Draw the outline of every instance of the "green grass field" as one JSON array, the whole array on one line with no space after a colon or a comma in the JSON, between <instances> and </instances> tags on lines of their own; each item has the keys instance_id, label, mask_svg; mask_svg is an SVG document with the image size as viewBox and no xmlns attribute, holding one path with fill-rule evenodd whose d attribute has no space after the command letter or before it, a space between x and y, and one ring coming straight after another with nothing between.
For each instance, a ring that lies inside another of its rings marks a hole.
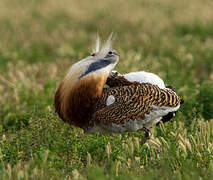
<instances>
[{"instance_id":1,"label":"green grass field","mask_svg":"<svg viewBox=\"0 0 213 180\"><path fill-rule=\"evenodd\" d=\"M91 1L65 0L61 1L53 0L0 0L0 7L0 145L0 179L129 179L194 179L213 179L213 9L213 0L190 0L186 1L156 0L139 0L131 1L113 0ZM105 39L113 31L115 35L114 47L120 55L120 61L115 69L122 73L143 70L155 73L165 80L166 84L174 86L181 97L186 101L173 121L152 129L152 137L143 147L139 146L139 140L145 134L141 132L108 136L99 134L91 135L84 134L81 129L72 127L60 120L54 112L53 101L55 91L70 65L89 55L95 42L97 31Z\"/></svg>"}]
</instances>

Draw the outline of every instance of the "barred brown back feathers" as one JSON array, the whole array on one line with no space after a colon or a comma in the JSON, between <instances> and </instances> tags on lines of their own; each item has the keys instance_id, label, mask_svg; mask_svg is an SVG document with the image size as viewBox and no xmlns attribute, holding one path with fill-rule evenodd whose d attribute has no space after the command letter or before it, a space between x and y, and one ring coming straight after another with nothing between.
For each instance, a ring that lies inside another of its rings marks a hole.
<instances>
[{"instance_id":1,"label":"barred brown back feathers","mask_svg":"<svg viewBox=\"0 0 213 180\"><path fill-rule=\"evenodd\" d=\"M93 120L97 123L103 123L106 125L111 125L112 123L117 124L121 124L125 123L129 121L133 121L136 119L140 119L142 122L145 118L145 115L150 113L151 110L153 110L153 106L160 107L166 106L169 107L177 107L180 103L180 99L172 90L166 89L161 89L154 85L146 83L142 84L138 83L132 83L132 85L126 86L120 86L104 89L102 96L97 103L96 109L101 109L95 112L93 116ZM113 105L106 107L105 103L109 95L113 95L115 98L115 102Z\"/></svg>"}]
</instances>

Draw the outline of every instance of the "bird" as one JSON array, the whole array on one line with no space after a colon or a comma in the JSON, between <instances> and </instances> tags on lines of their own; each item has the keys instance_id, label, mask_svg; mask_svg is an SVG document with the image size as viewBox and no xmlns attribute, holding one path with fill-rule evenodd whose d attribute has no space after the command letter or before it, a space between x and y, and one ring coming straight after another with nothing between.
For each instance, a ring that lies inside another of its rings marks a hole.
<instances>
[{"instance_id":1,"label":"bird","mask_svg":"<svg viewBox=\"0 0 213 180\"><path fill-rule=\"evenodd\" d=\"M56 112L63 121L83 129L85 133L94 133L99 132L104 134L107 133L114 133L133 132L142 130L145 131L145 138L141 139L141 144L144 144L149 137L149 130L152 126L160 121L162 117L167 115L168 113L177 111L179 109L181 101L180 97L172 90L168 88L162 88L155 84L149 83L151 82L142 83L135 81L131 81L124 77L119 75L114 75L112 72L119 61L119 56L117 51L112 48L112 37L111 35L100 49L100 41L97 37L95 51L89 56L72 65L65 77L61 82L56 90L54 104Z\"/></svg>"}]
</instances>

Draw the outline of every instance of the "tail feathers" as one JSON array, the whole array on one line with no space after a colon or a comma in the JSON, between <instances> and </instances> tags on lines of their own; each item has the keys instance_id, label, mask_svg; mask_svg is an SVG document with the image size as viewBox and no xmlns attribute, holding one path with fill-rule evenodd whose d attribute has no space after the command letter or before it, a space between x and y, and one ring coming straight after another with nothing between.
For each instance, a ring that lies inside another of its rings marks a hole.
<instances>
[{"instance_id":1,"label":"tail feathers","mask_svg":"<svg viewBox=\"0 0 213 180\"><path fill-rule=\"evenodd\" d=\"M173 111L175 112L170 112L166 115L162 117L161 122L165 123L173 119L176 115L178 111ZM183 104L184 102L184 101L182 98L180 101L180 104ZM157 123L156 124L157 126L160 125L160 121Z\"/></svg>"},{"instance_id":2,"label":"tail feathers","mask_svg":"<svg viewBox=\"0 0 213 180\"><path fill-rule=\"evenodd\" d=\"M165 123L173 119L176 115L178 111L173 111L175 112L170 112L166 115L162 117L161 122ZM175 88L172 86L166 86L166 88L170 89L175 92ZM180 104L183 104L184 102L184 100L182 99L180 99ZM160 125L160 121L157 123L156 124L157 126Z\"/></svg>"},{"instance_id":3,"label":"tail feathers","mask_svg":"<svg viewBox=\"0 0 213 180\"><path fill-rule=\"evenodd\" d=\"M172 90L172 91L176 92L175 88L172 86L167 86L165 87ZM184 102L184 100L182 98L180 101L180 104L183 104Z\"/></svg>"}]
</instances>

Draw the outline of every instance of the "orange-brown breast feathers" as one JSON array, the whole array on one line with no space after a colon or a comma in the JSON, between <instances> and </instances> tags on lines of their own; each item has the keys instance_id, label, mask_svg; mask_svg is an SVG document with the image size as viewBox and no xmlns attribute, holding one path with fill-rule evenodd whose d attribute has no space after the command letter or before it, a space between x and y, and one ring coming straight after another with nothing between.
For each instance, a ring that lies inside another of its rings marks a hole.
<instances>
[{"instance_id":1,"label":"orange-brown breast feathers","mask_svg":"<svg viewBox=\"0 0 213 180\"><path fill-rule=\"evenodd\" d=\"M78 82L74 83L69 81L65 79L60 85L55 95L55 107L56 111L62 119L72 125L74 125L82 128L83 127L89 124L89 120L94 112L94 105L98 99L102 94L103 87L106 81L107 76L105 74L101 74L97 75L93 73L92 74L82 78Z\"/></svg>"}]
</instances>

